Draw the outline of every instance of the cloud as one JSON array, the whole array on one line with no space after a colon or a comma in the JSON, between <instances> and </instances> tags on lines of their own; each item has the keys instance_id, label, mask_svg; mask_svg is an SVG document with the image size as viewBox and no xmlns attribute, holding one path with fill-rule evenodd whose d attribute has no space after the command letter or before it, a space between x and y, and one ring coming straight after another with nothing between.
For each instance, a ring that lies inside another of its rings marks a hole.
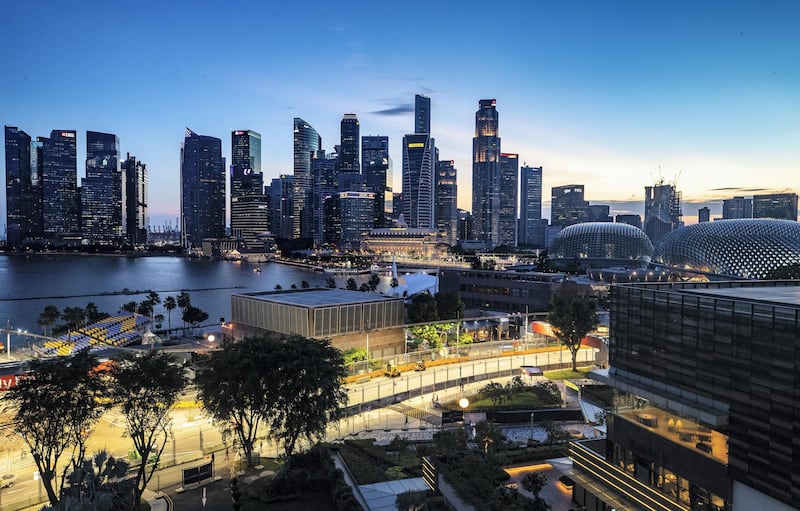
<instances>
[{"instance_id":1,"label":"cloud","mask_svg":"<svg viewBox=\"0 0 800 511\"><path fill-rule=\"evenodd\" d=\"M771 189L763 188L754 188L732 187L722 187L718 188L713 188L709 191L716 192L723 192L744 193L748 193L767 192Z\"/></svg>"},{"instance_id":2,"label":"cloud","mask_svg":"<svg viewBox=\"0 0 800 511\"><path fill-rule=\"evenodd\" d=\"M406 114L414 112L415 108L413 104L407 103L390 108L368 112L372 114L384 116L397 116Z\"/></svg>"}]
</instances>

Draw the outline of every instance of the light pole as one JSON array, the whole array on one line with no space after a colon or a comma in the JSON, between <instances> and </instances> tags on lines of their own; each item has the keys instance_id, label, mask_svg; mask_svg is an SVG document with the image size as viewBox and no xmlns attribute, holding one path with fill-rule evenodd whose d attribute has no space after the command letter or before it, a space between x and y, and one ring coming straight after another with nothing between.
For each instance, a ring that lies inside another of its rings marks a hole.
<instances>
[{"instance_id":1,"label":"light pole","mask_svg":"<svg viewBox=\"0 0 800 511\"><path fill-rule=\"evenodd\" d=\"M530 417L530 437L532 441L534 437L534 414L535 413L531 412Z\"/></svg>"},{"instance_id":2,"label":"light pole","mask_svg":"<svg viewBox=\"0 0 800 511\"><path fill-rule=\"evenodd\" d=\"M7 320L7 327L6 331L7 337L6 349L7 353L7 359L11 361L11 348L10 337L11 329L10 324L10 320L11 319Z\"/></svg>"}]
</instances>

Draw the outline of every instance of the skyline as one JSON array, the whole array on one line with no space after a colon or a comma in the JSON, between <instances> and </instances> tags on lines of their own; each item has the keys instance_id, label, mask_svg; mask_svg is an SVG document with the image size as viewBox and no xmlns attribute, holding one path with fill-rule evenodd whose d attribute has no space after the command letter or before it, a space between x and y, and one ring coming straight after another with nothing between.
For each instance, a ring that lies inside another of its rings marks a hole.
<instances>
[{"instance_id":1,"label":"skyline","mask_svg":"<svg viewBox=\"0 0 800 511\"><path fill-rule=\"evenodd\" d=\"M557 185L584 184L588 201L610 205L613 213L644 213L644 188L662 177L683 192L685 221L694 223L699 207L710 206L712 217L721 216L723 197L800 190L796 151L800 105L800 38L793 30L800 18L800 6L787 2L771 3L772 10L741 3L642 5L631 1L600 5L580 1L569 6L532 5L490 13L473 2L427 6L429 24L391 23L403 11L359 2L337 7L311 3L303 13L290 6L269 7L241 2L217 5L136 3L136 8L91 1L77 7L48 1L43 5L8 4L0 24L9 42L3 51L8 72L0 84L2 124L20 127L32 137L48 135L53 128L78 130L78 179L85 176L86 130L117 134L122 155L129 152L148 166L151 227L176 220L180 185L179 158L184 128L222 139L223 154L230 166L230 131L252 129L262 135L262 164L265 184L279 174L293 174L292 118L301 117L319 132L326 152L339 142L339 125L344 113L357 113L363 135L388 135L396 192L402 181L402 135L414 133L414 93L431 97L431 130L442 160L454 160L458 172L459 208L471 210L471 160L474 117L480 99L496 99L503 152L519 154L520 165L543 166L543 216L549 218L550 189ZM0 193L0 209L5 210L5 192Z\"/></svg>"}]
</instances>

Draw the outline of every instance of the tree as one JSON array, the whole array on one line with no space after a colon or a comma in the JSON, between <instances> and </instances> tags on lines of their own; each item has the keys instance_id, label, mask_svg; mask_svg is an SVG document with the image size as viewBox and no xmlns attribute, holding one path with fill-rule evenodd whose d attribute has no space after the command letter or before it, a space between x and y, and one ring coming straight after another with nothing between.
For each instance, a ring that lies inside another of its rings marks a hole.
<instances>
[{"instance_id":1,"label":"tree","mask_svg":"<svg viewBox=\"0 0 800 511\"><path fill-rule=\"evenodd\" d=\"M509 390L501 384L496 382L490 382L482 387L479 392L483 396L489 398L496 405L498 405L509 399Z\"/></svg>"},{"instance_id":2,"label":"tree","mask_svg":"<svg viewBox=\"0 0 800 511\"><path fill-rule=\"evenodd\" d=\"M793 263L791 264L785 265L775 268L769 272L765 278L767 280L786 280L790 279L793 280L800 279L800 263Z\"/></svg>"},{"instance_id":3,"label":"tree","mask_svg":"<svg viewBox=\"0 0 800 511\"><path fill-rule=\"evenodd\" d=\"M358 290L362 292L369 292L370 290L370 285L367 283L362 283Z\"/></svg>"},{"instance_id":4,"label":"tree","mask_svg":"<svg viewBox=\"0 0 800 511\"><path fill-rule=\"evenodd\" d=\"M44 309L39 318L37 322L42 328L43 326L44 334L52 336L53 326L57 320L61 317L59 310L55 305L47 305Z\"/></svg>"},{"instance_id":5,"label":"tree","mask_svg":"<svg viewBox=\"0 0 800 511\"><path fill-rule=\"evenodd\" d=\"M63 309L62 318L66 323L69 330L75 330L83 327L84 320L84 312L83 308L79 307L67 307Z\"/></svg>"},{"instance_id":6,"label":"tree","mask_svg":"<svg viewBox=\"0 0 800 511\"><path fill-rule=\"evenodd\" d=\"M488 456L490 447L493 445L501 445L506 439L506 438L502 431L494 422L484 420L479 422L475 426L475 440L483 443L484 447L484 455Z\"/></svg>"},{"instance_id":7,"label":"tree","mask_svg":"<svg viewBox=\"0 0 800 511\"><path fill-rule=\"evenodd\" d=\"M459 319L463 317L464 309L464 304L457 292L440 292L435 295L437 310L440 319Z\"/></svg>"},{"instance_id":8,"label":"tree","mask_svg":"<svg viewBox=\"0 0 800 511\"><path fill-rule=\"evenodd\" d=\"M358 288L357 283L355 279L351 277L346 282L346 288L347 290L356 291Z\"/></svg>"},{"instance_id":9,"label":"tree","mask_svg":"<svg viewBox=\"0 0 800 511\"><path fill-rule=\"evenodd\" d=\"M310 288L310 285L308 281L304 280L302 280L300 284L302 289L305 289Z\"/></svg>"},{"instance_id":10,"label":"tree","mask_svg":"<svg viewBox=\"0 0 800 511\"><path fill-rule=\"evenodd\" d=\"M177 307L177 303L174 297L169 296L164 299L164 307L168 313L168 331L171 331L171 312Z\"/></svg>"},{"instance_id":11,"label":"tree","mask_svg":"<svg viewBox=\"0 0 800 511\"><path fill-rule=\"evenodd\" d=\"M367 352L365 348L359 348L351 348L343 352L343 362L346 366L356 362L362 361L367 359Z\"/></svg>"},{"instance_id":12,"label":"tree","mask_svg":"<svg viewBox=\"0 0 800 511\"><path fill-rule=\"evenodd\" d=\"M105 451L101 451L84 460L69 476L70 485L57 507L46 506L40 511L58 511L66 509L78 511L114 511L124 509L136 509L133 482L128 476L129 465L126 460L114 458Z\"/></svg>"},{"instance_id":13,"label":"tree","mask_svg":"<svg viewBox=\"0 0 800 511\"><path fill-rule=\"evenodd\" d=\"M108 316L108 314L99 311L96 304L93 302L89 302L84 309L85 324L91 324L96 322Z\"/></svg>"},{"instance_id":14,"label":"tree","mask_svg":"<svg viewBox=\"0 0 800 511\"><path fill-rule=\"evenodd\" d=\"M160 459L168 438L172 420L170 411L187 383L187 379L182 369L176 365L174 357L166 353L157 351L148 351L141 353L124 353L116 359L110 370L111 380L111 395L115 404L119 406L125 418L127 435L133 440L134 448L142 461L137 470L134 480L135 502L139 501L153 474L157 467L157 463L148 466L147 462L153 454L156 460Z\"/></svg>"},{"instance_id":15,"label":"tree","mask_svg":"<svg viewBox=\"0 0 800 511\"><path fill-rule=\"evenodd\" d=\"M378 275L374 273L370 276L370 278L368 282L369 287L372 292L375 292L377 288L380 283L380 279Z\"/></svg>"},{"instance_id":16,"label":"tree","mask_svg":"<svg viewBox=\"0 0 800 511\"><path fill-rule=\"evenodd\" d=\"M439 320L439 317L436 305L436 300L427 292L415 294L411 299L411 303L408 307L408 315L410 323L421 323Z\"/></svg>"},{"instance_id":17,"label":"tree","mask_svg":"<svg viewBox=\"0 0 800 511\"><path fill-rule=\"evenodd\" d=\"M58 505L67 474L79 467L86 455L86 440L105 409L102 403L108 394L102 371L96 369L97 359L85 350L71 357L41 360L33 359L29 362L29 373L4 395L4 409L14 415L15 429L29 448L51 505ZM64 456L69 456L66 463L61 463Z\"/></svg>"},{"instance_id":18,"label":"tree","mask_svg":"<svg viewBox=\"0 0 800 511\"><path fill-rule=\"evenodd\" d=\"M599 317L597 313L594 300L585 298L565 298L555 295L551 304L548 319L553 328L553 332L558 340L569 349L572 357L572 371L576 373L577 369L576 357L583 338L599 324Z\"/></svg>"},{"instance_id":19,"label":"tree","mask_svg":"<svg viewBox=\"0 0 800 511\"><path fill-rule=\"evenodd\" d=\"M136 313L137 308L137 304L135 301L131 301L126 303L121 306L120 310L126 312L132 313Z\"/></svg>"},{"instance_id":20,"label":"tree","mask_svg":"<svg viewBox=\"0 0 800 511\"><path fill-rule=\"evenodd\" d=\"M535 500L540 500L539 494L543 488L547 485L547 477L545 473L539 472L531 472L524 475L520 482L523 488L533 494Z\"/></svg>"},{"instance_id":21,"label":"tree","mask_svg":"<svg viewBox=\"0 0 800 511\"><path fill-rule=\"evenodd\" d=\"M283 289L281 285L280 284L276 284L274 288L274 290L279 291Z\"/></svg>"},{"instance_id":22,"label":"tree","mask_svg":"<svg viewBox=\"0 0 800 511\"><path fill-rule=\"evenodd\" d=\"M198 324L208 320L209 314L196 307L190 305L189 307L185 309L182 316L182 320L186 323L190 324L193 330Z\"/></svg>"},{"instance_id":23,"label":"tree","mask_svg":"<svg viewBox=\"0 0 800 511\"><path fill-rule=\"evenodd\" d=\"M569 433L560 425L550 420L543 421L543 426L547 433L547 440L549 444L560 443L566 442L570 437Z\"/></svg>"},{"instance_id":24,"label":"tree","mask_svg":"<svg viewBox=\"0 0 800 511\"><path fill-rule=\"evenodd\" d=\"M293 284L295 283L291 284L290 288L294 290L295 289L297 289L297 284Z\"/></svg>"},{"instance_id":25,"label":"tree","mask_svg":"<svg viewBox=\"0 0 800 511\"><path fill-rule=\"evenodd\" d=\"M326 282L327 287L332 289L336 288L336 282L334 278L333 277L329 277Z\"/></svg>"},{"instance_id":26,"label":"tree","mask_svg":"<svg viewBox=\"0 0 800 511\"><path fill-rule=\"evenodd\" d=\"M394 294L396 295L396 289L399 285L399 281L398 281L397 277L392 277L390 281L390 286L392 289Z\"/></svg>"}]
</instances>

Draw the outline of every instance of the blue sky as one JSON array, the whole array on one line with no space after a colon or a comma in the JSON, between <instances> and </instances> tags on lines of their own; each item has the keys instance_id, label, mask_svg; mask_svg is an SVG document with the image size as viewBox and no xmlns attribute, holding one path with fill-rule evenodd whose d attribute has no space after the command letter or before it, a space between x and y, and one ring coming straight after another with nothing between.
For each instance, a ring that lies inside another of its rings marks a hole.
<instances>
[{"instance_id":1,"label":"blue sky","mask_svg":"<svg viewBox=\"0 0 800 511\"><path fill-rule=\"evenodd\" d=\"M262 134L262 164L266 180L292 171L292 117L302 117L319 131L328 151L339 141L339 122L344 113L358 113L362 135L389 135L397 190L401 181L401 138L414 127L410 112L415 92L432 98L432 129L442 159L454 159L459 173L459 207L471 210L471 156L475 111L480 98L497 98L503 151L519 153L521 162L544 167L544 197L553 185L584 184L588 201L610 204L614 213L643 213L644 187L662 177L683 191L685 220L695 222L698 207L709 205L713 216L721 214L721 200L735 195L800 190L800 2L703 2L591 1L559 2L251 2L80 1L3 2L1 21L3 74L0 84L0 116L4 124L18 126L32 136L47 136L51 129L78 129L78 177L84 176L85 130L117 133L123 150L139 157L149 168L151 226L176 221L179 201L179 150L185 127L223 139L223 154L230 159L230 131L250 128ZM0 210L5 211L5 194L0 191Z\"/></svg>"}]
</instances>

